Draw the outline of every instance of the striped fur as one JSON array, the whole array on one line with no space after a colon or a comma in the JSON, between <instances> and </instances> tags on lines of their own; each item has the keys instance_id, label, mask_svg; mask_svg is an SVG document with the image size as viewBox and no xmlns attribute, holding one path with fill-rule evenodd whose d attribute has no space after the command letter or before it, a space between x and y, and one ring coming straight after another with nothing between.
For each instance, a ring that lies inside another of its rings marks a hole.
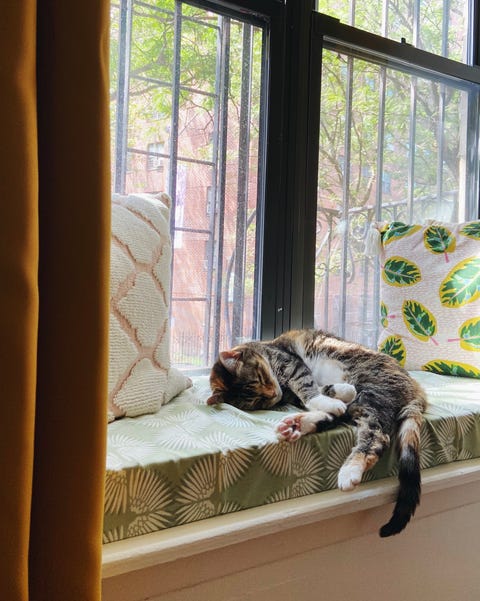
<instances>
[{"instance_id":1,"label":"striped fur","mask_svg":"<svg viewBox=\"0 0 480 601\"><path fill-rule=\"evenodd\" d=\"M373 467L395 436L397 441L399 469L399 488L392 518L379 530L382 537L390 536L403 530L413 515L420 501L421 488L419 451L422 416L426 406L426 394L420 386L393 358L319 330L295 330L283 334L273 341L245 343L221 354L212 368L210 378L212 393L208 404L226 402L244 410L267 409L284 402L295 403L303 412L285 417L277 428L278 435L282 440L293 441L306 434L332 427L341 422L353 423L357 428L357 443L340 469L338 479L339 489L351 490L360 482L364 472Z\"/></svg>"}]
</instances>

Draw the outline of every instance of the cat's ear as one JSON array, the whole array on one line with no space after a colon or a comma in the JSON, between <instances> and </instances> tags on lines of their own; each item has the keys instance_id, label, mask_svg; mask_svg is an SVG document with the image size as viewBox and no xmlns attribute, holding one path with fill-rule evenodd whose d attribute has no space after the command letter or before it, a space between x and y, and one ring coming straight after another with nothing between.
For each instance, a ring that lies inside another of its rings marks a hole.
<instances>
[{"instance_id":1,"label":"cat's ear","mask_svg":"<svg viewBox=\"0 0 480 601\"><path fill-rule=\"evenodd\" d=\"M234 373L238 362L242 359L242 354L241 350L233 349L229 350L220 352L219 357L221 362L226 369L232 373Z\"/></svg>"},{"instance_id":2,"label":"cat's ear","mask_svg":"<svg viewBox=\"0 0 480 601\"><path fill-rule=\"evenodd\" d=\"M223 402L222 392L214 392L207 400L207 405L213 405L218 404Z\"/></svg>"}]
</instances>

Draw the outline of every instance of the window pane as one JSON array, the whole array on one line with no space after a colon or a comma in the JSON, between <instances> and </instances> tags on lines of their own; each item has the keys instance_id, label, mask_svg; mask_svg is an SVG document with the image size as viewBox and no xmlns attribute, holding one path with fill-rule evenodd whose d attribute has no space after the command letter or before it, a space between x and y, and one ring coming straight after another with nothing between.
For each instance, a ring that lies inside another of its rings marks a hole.
<instances>
[{"instance_id":1,"label":"window pane","mask_svg":"<svg viewBox=\"0 0 480 601\"><path fill-rule=\"evenodd\" d=\"M257 336L256 309L260 287L255 266L259 254L255 215L262 202L263 173L259 172L263 94L261 87L263 63L263 28L175 0L137 1L123 0L118 4L112 4L111 91L113 189L119 193L167 191L173 199L172 230L174 251L171 301L171 356L176 365L190 368L209 366L219 350Z\"/></svg>"},{"instance_id":2,"label":"window pane","mask_svg":"<svg viewBox=\"0 0 480 601\"><path fill-rule=\"evenodd\" d=\"M477 102L477 90L427 78L423 73L401 71L327 49L323 54L320 126L316 253L315 324L372 347L376 345L378 322L378 274L375 261L364 256L365 240L370 223L378 220L420 222L430 218L453 221L476 217L467 193L467 182L472 172L477 173L478 156L471 164L466 150L477 145L468 135L475 135L476 127L469 126L468 105Z\"/></svg>"},{"instance_id":3,"label":"window pane","mask_svg":"<svg viewBox=\"0 0 480 601\"><path fill-rule=\"evenodd\" d=\"M406 42L418 48L472 65L472 49L468 39L469 24L472 18L473 4L471 0L401 0L394 2L387 0L371 0L367 2L359 2L355 0L317 0L317 10L340 19L344 23L400 42L404 38Z\"/></svg>"}]
</instances>

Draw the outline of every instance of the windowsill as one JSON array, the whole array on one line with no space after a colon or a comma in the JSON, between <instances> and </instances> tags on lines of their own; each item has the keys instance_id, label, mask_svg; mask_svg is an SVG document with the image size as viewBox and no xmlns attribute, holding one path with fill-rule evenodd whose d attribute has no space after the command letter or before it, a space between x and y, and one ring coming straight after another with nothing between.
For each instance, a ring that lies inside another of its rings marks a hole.
<instances>
[{"instance_id":1,"label":"windowsill","mask_svg":"<svg viewBox=\"0 0 480 601\"><path fill-rule=\"evenodd\" d=\"M329 491L220 516L165 530L104 545L103 550L103 579L192 556L290 529L380 506L392 502L398 483L395 477L360 485L357 490L350 493L343 493L337 490ZM448 464L422 471L422 487L423 495L480 481L480 458Z\"/></svg>"}]
</instances>

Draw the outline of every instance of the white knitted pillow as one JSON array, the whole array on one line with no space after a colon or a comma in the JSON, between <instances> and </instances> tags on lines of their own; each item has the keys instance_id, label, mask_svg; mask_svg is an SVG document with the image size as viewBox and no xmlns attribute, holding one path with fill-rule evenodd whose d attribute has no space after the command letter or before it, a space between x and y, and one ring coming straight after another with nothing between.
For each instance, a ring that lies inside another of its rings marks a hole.
<instances>
[{"instance_id":1,"label":"white knitted pillow","mask_svg":"<svg viewBox=\"0 0 480 601\"><path fill-rule=\"evenodd\" d=\"M169 229L170 199L165 193L155 196L144 194L132 194L127 196L113 195L112 204L111 273L110 286L110 347L108 421L127 415L131 417L154 412L184 389L191 385L191 381L176 369L170 367L169 336L169 317L171 242Z\"/></svg>"}]
</instances>

